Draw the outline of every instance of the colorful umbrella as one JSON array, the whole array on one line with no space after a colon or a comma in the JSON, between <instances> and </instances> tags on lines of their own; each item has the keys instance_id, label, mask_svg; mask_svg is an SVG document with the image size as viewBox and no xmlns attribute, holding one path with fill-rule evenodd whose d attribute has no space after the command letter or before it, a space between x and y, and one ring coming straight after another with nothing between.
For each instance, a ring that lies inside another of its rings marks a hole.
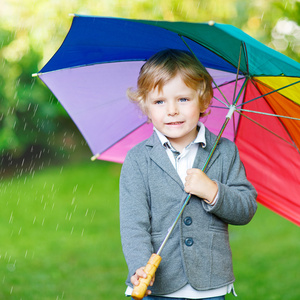
<instances>
[{"instance_id":1,"label":"colorful umbrella","mask_svg":"<svg viewBox=\"0 0 300 300\"><path fill-rule=\"evenodd\" d=\"M70 30L61 47L37 75L50 89L65 108L78 127L91 149L95 158L122 163L128 150L136 144L152 134L152 125L146 123L146 119L134 104L130 103L126 97L126 88L135 86L140 68L147 59L155 53L166 48L189 50L195 55L207 69L214 79L214 97L209 118L202 120L211 131L218 134L229 110L234 113L223 134L237 145L249 179L258 191L258 201L267 207L300 226L300 97L300 64L265 46L233 26L214 23L195 23L137 20L83 16L75 16Z\"/></svg>"}]
</instances>

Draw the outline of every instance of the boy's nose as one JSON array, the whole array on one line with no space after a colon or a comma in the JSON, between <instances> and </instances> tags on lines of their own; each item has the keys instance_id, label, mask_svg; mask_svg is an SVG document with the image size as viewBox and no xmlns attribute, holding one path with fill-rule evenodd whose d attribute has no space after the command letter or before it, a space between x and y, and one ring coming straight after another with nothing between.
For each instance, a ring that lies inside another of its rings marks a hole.
<instances>
[{"instance_id":1,"label":"boy's nose","mask_svg":"<svg viewBox=\"0 0 300 300\"><path fill-rule=\"evenodd\" d=\"M168 106L168 115L172 116L177 115L179 111L178 110L178 106L174 103L170 103Z\"/></svg>"}]
</instances>

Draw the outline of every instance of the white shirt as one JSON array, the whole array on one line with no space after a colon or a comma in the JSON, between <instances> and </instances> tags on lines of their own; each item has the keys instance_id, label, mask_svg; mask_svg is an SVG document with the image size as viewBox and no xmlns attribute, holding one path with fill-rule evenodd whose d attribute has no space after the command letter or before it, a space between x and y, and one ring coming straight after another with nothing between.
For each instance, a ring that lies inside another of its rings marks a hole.
<instances>
[{"instance_id":1,"label":"white shirt","mask_svg":"<svg viewBox=\"0 0 300 300\"><path fill-rule=\"evenodd\" d=\"M158 136L162 144L165 148L169 158L178 174L184 185L185 183L186 171L193 167L194 162L199 146L206 148L205 127L203 123L199 122L198 124L199 128L198 134L195 140L186 147L185 147L181 153L175 150L172 146L168 139L160 132L155 128L154 129ZM188 284L179 290L173 293L161 296L165 297L194 299L214 297L225 295L231 292L236 296L233 284L228 285L220 288L204 291L199 291L194 289L191 285ZM125 293L127 295L131 295L132 291L132 287L128 287ZM215 204L218 198L218 193L214 200L211 205Z\"/></svg>"}]
</instances>

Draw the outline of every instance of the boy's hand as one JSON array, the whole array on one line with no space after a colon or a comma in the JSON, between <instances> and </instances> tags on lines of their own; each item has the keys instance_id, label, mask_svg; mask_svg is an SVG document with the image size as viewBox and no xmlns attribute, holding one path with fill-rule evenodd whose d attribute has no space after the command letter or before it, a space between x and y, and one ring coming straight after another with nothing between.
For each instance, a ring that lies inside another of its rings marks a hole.
<instances>
[{"instance_id":1,"label":"boy's hand","mask_svg":"<svg viewBox=\"0 0 300 300\"><path fill-rule=\"evenodd\" d=\"M186 192L197 196L206 200L207 200L208 203L212 203L218 191L218 187L216 183L213 181L202 171L199 169L193 168L188 170L187 169L187 173L185 185L185 190Z\"/></svg>"},{"instance_id":2,"label":"boy's hand","mask_svg":"<svg viewBox=\"0 0 300 300\"><path fill-rule=\"evenodd\" d=\"M147 278L147 274L144 271L144 267L140 267L142 268L137 269L135 274L131 277L131 283L135 286L139 285L139 278ZM154 275L149 285L152 286L153 286L154 280L155 280L155 276ZM151 293L151 291L149 290L147 290L147 295L150 295Z\"/></svg>"}]
</instances>

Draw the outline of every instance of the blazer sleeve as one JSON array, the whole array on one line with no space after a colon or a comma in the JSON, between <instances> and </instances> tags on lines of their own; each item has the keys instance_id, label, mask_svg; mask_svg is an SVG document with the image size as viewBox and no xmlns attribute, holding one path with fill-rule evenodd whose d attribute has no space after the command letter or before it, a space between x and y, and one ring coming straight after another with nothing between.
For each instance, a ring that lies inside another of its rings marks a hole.
<instances>
[{"instance_id":1,"label":"blazer sleeve","mask_svg":"<svg viewBox=\"0 0 300 300\"><path fill-rule=\"evenodd\" d=\"M223 173L222 180L211 178L217 182L219 191L218 200L214 206L207 205L203 200L203 205L205 210L215 215L222 220L227 223L235 225L244 225L250 222L254 215L257 209L257 201L256 203L257 193L255 189L246 177L245 169L240 159L238 150L235 144L227 140L225 143L225 150L222 154L222 175ZM224 143L223 145L223 151L224 149Z\"/></svg>"},{"instance_id":2,"label":"blazer sleeve","mask_svg":"<svg viewBox=\"0 0 300 300\"><path fill-rule=\"evenodd\" d=\"M120 194L119 198L120 204L120 228L122 247L129 271L129 277L133 275L137 269L146 265L153 251L150 232L151 232L151 227L150 223L151 215L149 201L149 194L147 186L146 172L141 172L148 169L144 166L137 162L136 157L132 152L129 152L122 167L120 178Z\"/></svg>"}]
</instances>

